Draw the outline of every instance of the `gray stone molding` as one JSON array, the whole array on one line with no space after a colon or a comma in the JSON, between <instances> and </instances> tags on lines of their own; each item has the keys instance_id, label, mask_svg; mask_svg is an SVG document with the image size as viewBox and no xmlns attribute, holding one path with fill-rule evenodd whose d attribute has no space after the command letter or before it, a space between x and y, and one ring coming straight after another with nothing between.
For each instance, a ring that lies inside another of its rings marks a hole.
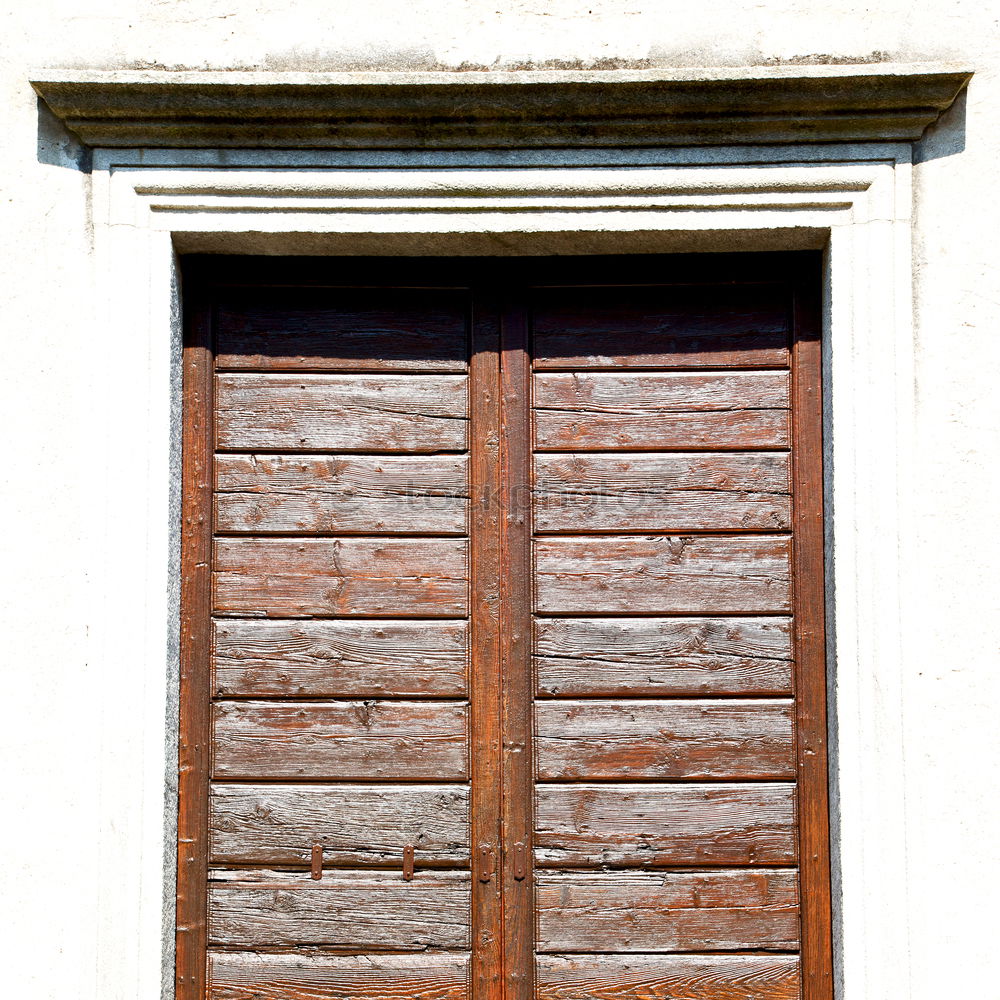
<instances>
[{"instance_id":1,"label":"gray stone molding","mask_svg":"<svg viewBox=\"0 0 1000 1000\"><path fill-rule=\"evenodd\" d=\"M414 149L504 149L686 146L869 141L914 141L950 106L973 74L959 64L918 64L817 65L676 70L372 73L283 73L48 70L35 75L31 85L65 126L90 147Z\"/></svg>"}]
</instances>

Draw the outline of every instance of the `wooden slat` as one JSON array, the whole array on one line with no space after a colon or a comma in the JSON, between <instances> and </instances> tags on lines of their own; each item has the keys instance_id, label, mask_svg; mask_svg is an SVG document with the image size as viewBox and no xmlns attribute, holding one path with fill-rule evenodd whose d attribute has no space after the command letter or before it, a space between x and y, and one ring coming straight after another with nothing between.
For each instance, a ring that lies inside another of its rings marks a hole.
<instances>
[{"instance_id":1,"label":"wooden slat","mask_svg":"<svg viewBox=\"0 0 1000 1000\"><path fill-rule=\"evenodd\" d=\"M585 454L539 454L535 460L534 514L536 530L565 532L649 530L658 531L708 530L785 530L792 524L788 453L699 453Z\"/></svg>"},{"instance_id":2,"label":"wooden slat","mask_svg":"<svg viewBox=\"0 0 1000 1000\"><path fill-rule=\"evenodd\" d=\"M535 661L539 696L715 695L779 695L791 693L792 654L790 620L741 618L625 618L605 619L537 619L535 627Z\"/></svg>"},{"instance_id":3,"label":"wooden slat","mask_svg":"<svg viewBox=\"0 0 1000 1000\"><path fill-rule=\"evenodd\" d=\"M420 702L374 702L292 703L247 701L216 703L214 711L214 775L218 778L273 778L350 779L383 778L448 780L467 778L467 708L461 704Z\"/></svg>"},{"instance_id":4,"label":"wooden slat","mask_svg":"<svg viewBox=\"0 0 1000 1000\"><path fill-rule=\"evenodd\" d=\"M502 432L500 444L502 525L500 573L501 587L502 727L501 731L502 767L503 837L501 867L504 914L504 977L503 1000L534 1000L535 907L534 883L529 869L532 848L533 810L532 670L531 659L532 585L531 450L532 420L528 314L523 297L511 294L503 314L501 346Z\"/></svg>"},{"instance_id":5,"label":"wooden slat","mask_svg":"<svg viewBox=\"0 0 1000 1000\"><path fill-rule=\"evenodd\" d=\"M468 787L450 785L263 785L214 783L211 791L210 836L212 864L308 864L313 843L322 844L324 864L343 866L401 864L404 846L415 846L415 866L469 862Z\"/></svg>"},{"instance_id":6,"label":"wooden slat","mask_svg":"<svg viewBox=\"0 0 1000 1000\"><path fill-rule=\"evenodd\" d=\"M784 447L789 443L789 383L787 371L760 371L701 374L667 373L596 374L545 374L535 375L536 447L545 450L581 450L733 448L744 449Z\"/></svg>"},{"instance_id":7,"label":"wooden slat","mask_svg":"<svg viewBox=\"0 0 1000 1000\"><path fill-rule=\"evenodd\" d=\"M338 538L334 539L221 538L216 542L215 605L216 613L281 617L339 615L441 617L464 616L467 612L467 542L455 539Z\"/></svg>"},{"instance_id":8,"label":"wooden slat","mask_svg":"<svg viewBox=\"0 0 1000 1000\"><path fill-rule=\"evenodd\" d=\"M218 367L233 369L328 371L367 370L461 371L465 368L468 350L466 328L469 300L468 291L457 289L346 288L311 290L298 288L291 291L243 292L237 297L227 298L218 306Z\"/></svg>"},{"instance_id":9,"label":"wooden slat","mask_svg":"<svg viewBox=\"0 0 1000 1000\"><path fill-rule=\"evenodd\" d=\"M470 488L472 493L470 555L470 727L471 817L473 850L472 909L472 953L470 963L470 991L475 1000L504 1000L503 961L504 956L503 903L500 881L496 874L502 822L501 693L503 678L501 663L500 582L502 520L500 443L502 431L499 351L500 317L498 302L489 292L478 294L472 328L472 355L470 367Z\"/></svg>"},{"instance_id":10,"label":"wooden slat","mask_svg":"<svg viewBox=\"0 0 1000 1000\"><path fill-rule=\"evenodd\" d=\"M386 532L463 534L467 529L468 490L467 459L463 456L384 456L222 455L216 458L215 518L217 531L251 533L305 533L376 534Z\"/></svg>"},{"instance_id":11,"label":"wooden slat","mask_svg":"<svg viewBox=\"0 0 1000 1000\"><path fill-rule=\"evenodd\" d=\"M179 701L177 854L176 941L175 1000L203 1000L205 991L206 903L208 780L210 765L210 675L206 668L211 638L211 603L212 528L211 521L213 398L211 303L193 290L185 296L188 310L183 357L182 515L181 528L181 617L179 633Z\"/></svg>"},{"instance_id":12,"label":"wooden slat","mask_svg":"<svg viewBox=\"0 0 1000 1000\"><path fill-rule=\"evenodd\" d=\"M543 614L574 613L717 613L789 612L790 608L790 541L788 537L580 536L539 538L535 544L537 611Z\"/></svg>"},{"instance_id":13,"label":"wooden slat","mask_svg":"<svg viewBox=\"0 0 1000 1000\"><path fill-rule=\"evenodd\" d=\"M389 376L371 375L281 375L227 374L217 376L217 447L232 450L270 449L275 450L422 452L465 449L467 424L467 378L456 375Z\"/></svg>"},{"instance_id":14,"label":"wooden slat","mask_svg":"<svg viewBox=\"0 0 1000 1000\"><path fill-rule=\"evenodd\" d=\"M716 701L632 701L604 700L539 702L535 707L537 775L542 780L716 779L795 778L796 770L793 737L793 705L790 700Z\"/></svg>"},{"instance_id":15,"label":"wooden slat","mask_svg":"<svg viewBox=\"0 0 1000 1000\"><path fill-rule=\"evenodd\" d=\"M799 1000L800 978L799 959L793 956L738 955L540 955L537 961L538 988L537 1000Z\"/></svg>"},{"instance_id":16,"label":"wooden slat","mask_svg":"<svg viewBox=\"0 0 1000 1000\"><path fill-rule=\"evenodd\" d=\"M533 322L536 368L661 367L745 367L786 365L788 361L788 290L774 285L701 286L676 286L538 289L533 293Z\"/></svg>"},{"instance_id":17,"label":"wooden slat","mask_svg":"<svg viewBox=\"0 0 1000 1000\"><path fill-rule=\"evenodd\" d=\"M352 697L452 697L465 695L468 648L468 624L461 621L401 621L385 620L279 621L224 619L214 622L214 692L216 696Z\"/></svg>"},{"instance_id":18,"label":"wooden slat","mask_svg":"<svg viewBox=\"0 0 1000 1000\"><path fill-rule=\"evenodd\" d=\"M536 860L541 864L561 865L622 864L630 865L649 864L670 866L703 865L790 864L796 859L794 800L794 785L779 783L719 784L703 785L674 784L538 785L536 793Z\"/></svg>"},{"instance_id":19,"label":"wooden slat","mask_svg":"<svg viewBox=\"0 0 1000 1000\"><path fill-rule=\"evenodd\" d=\"M384 955L376 953L356 956L258 954L233 952L210 952L208 962L209 1000L471 1000L468 985L468 956L459 954L409 955ZM771 996L760 995L759 1000L772 1000Z\"/></svg>"},{"instance_id":20,"label":"wooden slat","mask_svg":"<svg viewBox=\"0 0 1000 1000\"><path fill-rule=\"evenodd\" d=\"M816 265L805 273L795 295L795 336L793 352L795 528L794 567L796 584L794 594L798 756L799 768L799 827L803 908L803 1000L832 1000L834 993L827 745L827 706L825 612L824 523L821 278Z\"/></svg>"},{"instance_id":21,"label":"wooden slat","mask_svg":"<svg viewBox=\"0 0 1000 1000\"><path fill-rule=\"evenodd\" d=\"M797 872L785 870L730 871L687 873L540 873L537 878L538 950L542 952L662 952L795 949L799 942Z\"/></svg>"},{"instance_id":22,"label":"wooden slat","mask_svg":"<svg viewBox=\"0 0 1000 1000\"><path fill-rule=\"evenodd\" d=\"M411 951L439 948L467 949L470 943L469 924L469 873L418 871L410 882L404 880L399 872L330 872L317 882L306 872L297 873L213 872L209 888L209 939L210 945L243 948L284 948L308 946L363 952L369 949Z\"/></svg>"}]
</instances>

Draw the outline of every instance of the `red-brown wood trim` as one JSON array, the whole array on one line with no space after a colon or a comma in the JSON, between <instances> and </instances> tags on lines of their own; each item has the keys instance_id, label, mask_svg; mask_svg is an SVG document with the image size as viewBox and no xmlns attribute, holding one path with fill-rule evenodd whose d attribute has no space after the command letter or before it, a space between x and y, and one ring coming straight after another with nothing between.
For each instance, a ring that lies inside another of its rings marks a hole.
<instances>
[{"instance_id":1,"label":"red-brown wood trim","mask_svg":"<svg viewBox=\"0 0 1000 1000\"><path fill-rule=\"evenodd\" d=\"M501 807L498 793L501 777L501 727L500 574L501 520L500 497L500 427L499 308L487 291L474 296L469 377L470 413L470 589L471 647L470 665L471 815L472 857L474 867L472 909L471 993L478 1000L501 1000L503 993L503 936L501 888L495 861L501 838Z\"/></svg>"},{"instance_id":2,"label":"red-brown wood trim","mask_svg":"<svg viewBox=\"0 0 1000 1000\"><path fill-rule=\"evenodd\" d=\"M504 1000L531 1000L534 994L534 877L517 877L517 846L531 854L533 786L532 745L533 689L531 666L532 602L531 529L531 372L527 311L524 298L509 297L503 311L501 347L502 415L503 433L501 437L503 531L501 589L503 788L503 859L502 868L504 903Z\"/></svg>"},{"instance_id":3,"label":"red-brown wood trim","mask_svg":"<svg viewBox=\"0 0 1000 1000\"><path fill-rule=\"evenodd\" d=\"M207 827L210 733L210 656L213 452L213 362L211 306L197 294L187 304L182 367L183 377L181 589L178 781L178 823L176 931L176 1000L204 1000L206 985L207 913Z\"/></svg>"},{"instance_id":4,"label":"red-brown wood trim","mask_svg":"<svg viewBox=\"0 0 1000 1000\"><path fill-rule=\"evenodd\" d=\"M801 268L794 292L794 316L792 358L792 456L794 537L793 550L793 594L798 773L798 809L803 1000L833 1000L832 949L832 905L831 896L828 783L824 547L821 291L819 268Z\"/></svg>"}]
</instances>

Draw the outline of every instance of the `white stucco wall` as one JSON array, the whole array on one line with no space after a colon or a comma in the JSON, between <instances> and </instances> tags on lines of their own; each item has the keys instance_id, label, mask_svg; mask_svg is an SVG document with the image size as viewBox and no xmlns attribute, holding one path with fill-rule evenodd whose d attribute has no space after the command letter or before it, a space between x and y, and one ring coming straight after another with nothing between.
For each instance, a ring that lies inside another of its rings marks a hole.
<instances>
[{"instance_id":1,"label":"white stucco wall","mask_svg":"<svg viewBox=\"0 0 1000 1000\"><path fill-rule=\"evenodd\" d=\"M96 978L95 860L102 848L97 832L116 818L98 814L102 760L115 745L114 713L143 698L142 671L163 666L135 650L136 691L104 697L101 666L129 578L128 553L156 543L169 507L134 509L125 495L104 495L109 463L142 464L130 437L128 400L145 392L144 352L101 336L93 293L88 173L77 168L80 151L37 109L29 72L39 66L289 69L497 67L576 64L705 65L784 61L960 59L977 70L968 95L919 147L914 175L916 316L916 427L903 536L906 665L904 747L907 824L898 836L911 876L907 885L911 974L899 997L990 996L996 947L994 901L1000 893L999 811L993 767L1000 745L995 705L1000 703L1000 534L996 528L1000 410L995 386L1000 369L1000 288L995 261L1000 216L991 185L1000 153L1000 23L988 4L931 0L866 5L817 1L704 4L616 0L512 2L294 0L241 6L219 0L44 2L10 4L0 27L0 108L4 149L0 210L3 468L0 600L4 609L3 677L3 881L5 989L18 998L102 998L116 991ZM162 796L155 774L137 794Z\"/></svg>"}]
</instances>

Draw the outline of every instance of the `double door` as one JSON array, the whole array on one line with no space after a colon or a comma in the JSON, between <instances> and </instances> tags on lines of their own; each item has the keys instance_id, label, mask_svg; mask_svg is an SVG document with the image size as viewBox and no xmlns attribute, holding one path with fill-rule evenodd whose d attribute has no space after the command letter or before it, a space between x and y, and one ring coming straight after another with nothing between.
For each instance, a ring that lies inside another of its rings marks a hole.
<instances>
[{"instance_id":1,"label":"double door","mask_svg":"<svg viewBox=\"0 0 1000 1000\"><path fill-rule=\"evenodd\" d=\"M178 1000L533 1000L688 998L703 1000L818 1000L831 995L824 691L820 384L816 261L810 254L735 257L460 261L199 262L186 270L183 588L177 970Z\"/></svg>"}]
</instances>

